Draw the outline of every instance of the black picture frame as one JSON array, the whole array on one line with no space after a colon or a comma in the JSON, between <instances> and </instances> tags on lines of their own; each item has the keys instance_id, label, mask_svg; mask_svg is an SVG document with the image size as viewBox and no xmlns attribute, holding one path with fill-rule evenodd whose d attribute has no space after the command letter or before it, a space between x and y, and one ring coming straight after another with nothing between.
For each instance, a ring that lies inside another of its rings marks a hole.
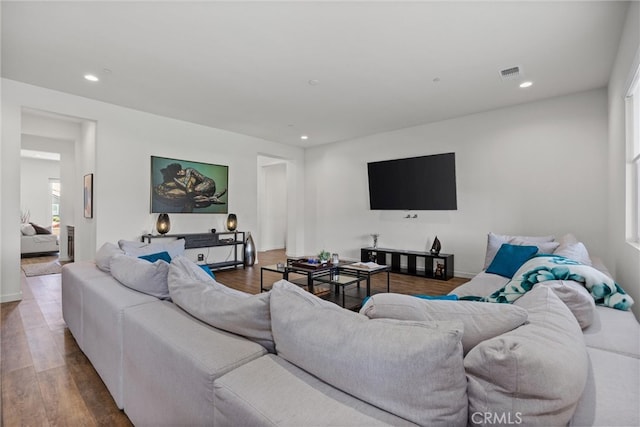
<instances>
[{"instance_id":1,"label":"black picture frame","mask_svg":"<svg viewBox=\"0 0 640 427\"><path fill-rule=\"evenodd\" d=\"M93 173L84 175L83 181L84 205L84 218L93 218Z\"/></svg>"}]
</instances>

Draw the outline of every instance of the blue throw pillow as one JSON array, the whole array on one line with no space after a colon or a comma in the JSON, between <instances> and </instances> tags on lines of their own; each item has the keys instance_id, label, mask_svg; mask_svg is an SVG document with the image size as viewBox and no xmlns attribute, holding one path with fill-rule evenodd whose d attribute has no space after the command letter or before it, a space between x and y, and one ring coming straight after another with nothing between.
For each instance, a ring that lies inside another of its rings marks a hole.
<instances>
[{"instance_id":1,"label":"blue throw pillow","mask_svg":"<svg viewBox=\"0 0 640 427\"><path fill-rule=\"evenodd\" d=\"M453 294L449 295L436 295L438 296L426 295L419 294L417 295L412 295L415 297L423 299L432 300L453 300L455 301L459 299L457 295Z\"/></svg>"},{"instance_id":2,"label":"blue throw pillow","mask_svg":"<svg viewBox=\"0 0 640 427\"><path fill-rule=\"evenodd\" d=\"M199 267L203 269L206 273L214 279L215 279L215 275L214 274L208 265L204 264L203 265L199 265Z\"/></svg>"},{"instance_id":3,"label":"blue throw pillow","mask_svg":"<svg viewBox=\"0 0 640 427\"><path fill-rule=\"evenodd\" d=\"M171 258L168 252L164 251L161 252L147 255L144 255L138 257L138 258L146 260L152 263L157 261L160 260L166 261L167 263L171 263Z\"/></svg>"},{"instance_id":4,"label":"blue throw pillow","mask_svg":"<svg viewBox=\"0 0 640 427\"><path fill-rule=\"evenodd\" d=\"M516 272L523 264L534 256L538 252L538 247L536 246L513 245L504 243L501 246L493 260L485 272L496 274L511 279Z\"/></svg>"}]
</instances>

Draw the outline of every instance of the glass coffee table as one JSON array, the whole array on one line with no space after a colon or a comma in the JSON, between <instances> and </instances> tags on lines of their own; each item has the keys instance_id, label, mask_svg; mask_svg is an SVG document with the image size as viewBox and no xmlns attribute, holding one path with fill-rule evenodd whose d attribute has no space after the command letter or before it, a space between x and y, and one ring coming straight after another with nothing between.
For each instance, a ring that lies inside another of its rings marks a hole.
<instances>
[{"instance_id":1,"label":"glass coffee table","mask_svg":"<svg viewBox=\"0 0 640 427\"><path fill-rule=\"evenodd\" d=\"M270 290L270 286L264 286L264 272L274 272L279 274L282 278L300 286L326 300L331 301L345 308L358 309L365 298L371 295L371 279L374 274L386 273L386 292L390 292L390 267L385 265L377 265L349 262L341 262L337 264L308 264L297 258L289 258L286 263L273 264L261 267L261 292ZM366 282L366 286L362 287L361 282ZM326 292L319 288L324 286ZM291 277L295 275L301 276L297 278Z\"/></svg>"}]
</instances>

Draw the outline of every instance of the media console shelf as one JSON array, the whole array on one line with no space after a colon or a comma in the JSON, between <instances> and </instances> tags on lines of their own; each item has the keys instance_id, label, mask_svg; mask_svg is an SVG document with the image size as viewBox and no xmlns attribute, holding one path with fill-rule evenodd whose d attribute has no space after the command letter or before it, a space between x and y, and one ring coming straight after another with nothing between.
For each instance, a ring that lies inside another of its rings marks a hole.
<instances>
[{"instance_id":1,"label":"media console shelf","mask_svg":"<svg viewBox=\"0 0 640 427\"><path fill-rule=\"evenodd\" d=\"M441 253L437 255L427 252L368 247L366 248L361 248L361 262L367 262L371 261L391 266L391 272L412 275L441 280L448 280L453 277L454 267L454 255ZM424 259L424 271L419 271L417 267L417 260L420 258ZM388 261L388 255L391 259L391 262Z\"/></svg>"},{"instance_id":2,"label":"media console shelf","mask_svg":"<svg viewBox=\"0 0 640 427\"><path fill-rule=\"evenodd\" d=\"M218 262L206 264L213 270L218 270L231 267L244 266L245 232L237 231L231 232L203 233L170 234L160 235L147 234L142 236L141 240L151 243L151 239L160 239L164 238L185 239L185 249L203 248L208 247L234 246L234 258L228 261ZM241 248L242 258L239 258L238 251L239 245Z\"/></svg>"}]
</instances>

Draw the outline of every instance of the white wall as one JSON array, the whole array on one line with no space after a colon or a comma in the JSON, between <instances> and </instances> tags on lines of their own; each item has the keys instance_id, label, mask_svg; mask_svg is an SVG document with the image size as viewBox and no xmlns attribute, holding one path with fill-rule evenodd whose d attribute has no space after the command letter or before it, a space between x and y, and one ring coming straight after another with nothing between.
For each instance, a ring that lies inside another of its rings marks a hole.
<instances>
[{"instance_id":1,"label":"white wall","mask_svg":"<svg viewBox=\"0 0 640 427\"><path fill-rule=\"evenodd\" d=\"M284 249L286 245L287 205L286 177L287 171L287 167L285 163L279 163L261 167L262 179L259 185L262 185L264 197L262 201L260 221L262 221L260 241L256 243L260 250Z\"/></svg>"},{"instance_id":2,"label":"white wall","mask_svg":"<svg viewBox=\"0 0 640 427\"><path fill-rule=\"evenodd\" d=\"M52 200L50 184L52 179L59 179L60 175L60 161L56 160L49 160L30 158L22 158L21 163L21 175L20 179L21 187L21 211L29 211L30 215L29 221L44 227L50 227L52 224Z\"/></svg>"},{"instance_id":3,"label":"white wall","mask_svg":"<svg viewBox=\"0 0 640 427\"><path fill-rule=\"evenodd\" d=\"M626 152L625 112L624 99L629 86L630 80L640 61L640 4L633 1L630 6L614 67L611 76L608 89L609 117L609 150L608 155L609 165L609 186L608 190L609 228L608 239L612 262L609 265L617 280L636 302L633 308L636 317L640 317L640 248L626 242L625 217L626 206L625 201L626 185L625 176L627 159Z\"/></svg>"},{"instance_id":4,"label":"white wall","mask_svg":"<svg viewBox=\"0 0 640 427\"><path fill-rule=\"evenodd\" d=\"M76 247L77 259L92 259L97 248L105 242L114 242L120 239L139 239L142 234L152 231L156 216L149 213L150 176L150 156L153 155L229 165L229 211L237 213L241 231L255 231L257 226L257 153L285 159L292 165L287 184L292 195L288 203L289 218L287 247L295 254L302 252L303 218L294 217L303 210L301 187L296 182L303 182L304 160L302 149L129 109L9 80L2 79L2 152L0 157L3 174L8 173L19 177L19 158L21 123L20 113L23 107L87 119L95 122L95 146L81 148L76 154L80 163L76 176L94 172L94 218L87 228L95 228L94 236L85 235ZM1 300L6 301L20 298L19 251L19 236L11 237L7 230L16 230L19 225L19 185L4 178L0 183L2 200L1 233ZM171 218L173 232L203 232L213 228L221 229L226 215L200 214L173 214ZM81 215L76 209L76 223L83 222ZM86 239L95 239L95 245L86 245ZM95 166L90 164L95 157Z\"/></svg>"},{"instance_id":5,"label":"white wall","mask_svg":"<svg viewBox=\"0 0 640 427\"><path fill-rule=\"evenodd\" d=\"M372 136L341 143L306 150L306 247L308 254L324 249L341 254L341 258L359 258L359 248L371 245L371 233L380 232L379 246L415 250L428 250L436 234L442 244L442 253L454 253L456 275L467 276L479 272L483 266L487 232L535 235L574 233L595 253L611 261L607 240L607 112L606 91L602 89L575 94ZM367 162L447 152L456 152L458 211L416 211L417 219L404 219L405 211L370 211L368 205Z\"/></svg>"}]
</instances>

